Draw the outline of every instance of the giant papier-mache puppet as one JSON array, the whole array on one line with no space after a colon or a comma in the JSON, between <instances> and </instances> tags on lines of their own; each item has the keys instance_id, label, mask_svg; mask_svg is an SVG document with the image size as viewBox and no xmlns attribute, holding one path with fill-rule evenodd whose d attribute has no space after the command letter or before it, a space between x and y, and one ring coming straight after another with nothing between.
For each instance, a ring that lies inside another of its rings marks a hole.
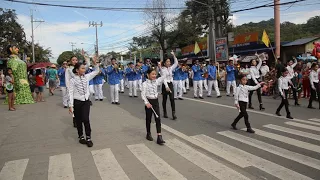
<instances>
[{"instance_id":1,"label":"giant papier-mache puppet","mask_svg":"<svg viewBox=\"0 0 320 180\"><path fill-rule=\"evenodd\" d=\"M12 69L14 80L14 84L15 100L15 104L30 104L34 103L30 89L27 77L27 66L25 62L21 60L18 56L19 49L17 46L13 45L9 45L7 48L7 53L11 55L7 63L7 67ZM7 98L5 102L6 104L7 102Z\"/></svg>"},{"instance_id":2,"label":"giant papier-mache puppet","mask_svg":"<svg viewBox=\"0 0 320 180\"><path fill-rule=\"evenodd\" d=\"M314 43L314 48L312 52L312 55L315 56L319 61L320 57L320 42L314 42L313 45Z\"/></svg>"}]
</instances>

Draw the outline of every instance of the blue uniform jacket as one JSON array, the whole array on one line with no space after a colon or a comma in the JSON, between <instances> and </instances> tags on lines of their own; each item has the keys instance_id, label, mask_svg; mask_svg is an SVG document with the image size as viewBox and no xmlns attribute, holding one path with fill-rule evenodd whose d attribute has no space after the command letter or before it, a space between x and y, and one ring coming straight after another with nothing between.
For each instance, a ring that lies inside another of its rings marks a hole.
<instances>
[{"instance_id":1,"label":"blue uniform jacket","mask_svg":"<svg viewBox=\"0 0 320 180\"><path fill-rule=\"evenodd\" d=\"M235 79L235 71L236 71L234 67L235 66L231 66L227 65L226 67L227 75L227 81L234 81Z\"/></svg>"},{"instance_id":2,"label":"blue uniform jacket","mask_svg":"<svg viewBox=\"0 0 320 180\"><path fill-rule=\"evenodd\" d=\"M128 79L128 81L134 81L135 79L136 72L134 72L134 70L130 68L126 68L126 73L125 71L126 76Z\"/></svg>"},{"instance_id":3,"label":"blue uniform jacket","mask_svg":"<svg viewBox=\"0 0 320 180\"><path fill-rule=\"evenodd\" d=\"M60 83L60 87L66 87L65 78L65 68L59 68L58 73Z\"/></svg>"},{"instance_id":4,"label":"blue uniform jacket","mask_svg":"<svg viewBox=\"0 0 320 180\"><path fill-rule=\"evenodd\" d=\"M120 78L117 70L115 70L111 65L107 67L108 83L108 84L113 85L120 84Z\"/></svg>"},{"instance_id":5,"label":"blue uniform jacket","mask_svg":"<svg viewBox=\"0 0 320 180\"><path fill-rule=\"evenodd\" d=\"M208 68L208 73L209 77L208 75L208 80L216 80L217 79L216 74L217 76L217 70L216 66L209 65Z\"/></svg>"},{"instance_id":6,"label":"blue uniform jacket","mask_svg":"<svg viewBox=\"0 0 320 180\"><path fill-rule=\"evenodd\" d=\"M137 70L137 71L135 75L135 80L139 80L142 79L142 74L143 74L141 69Z\"/></svg>"},{"instance_id":7,"label":"blue uniform jacket","mask_svg":"<svg viewBox=\"0 0 320 180\"><path fill-rule=\"evenodd\" d=\"M179 80L182 80L182 69L179 67L177 67L173 72L173 80L177 80L175 81Z\"/></svg>"},{"instance_id":8,"label":"blue uniform jacket","mask_svg":"<svg viewBox=\"0 0 320 180\"><path fill-rule=\"evenodd\" d=\"M124 71L123 70L119 70L118 75L119 73L119 79L122 80L124 79Z\"/></svg>"},{"instance_id":9,"label":"blue uniform jacket","mask_svg":"<svg viewBox=\"0 0 320 180\"><path fill-rule=\"evenodd\" d=\"M87 68L89 69L86 70L86 74L91 73L89 72L93 72L94 69ZM94 85L94 83L93 79L89 81L89 85Z\"/></svg>"},{"instance_id":10,"label":"blue uniform jacket","mask_svg":"<svg viewBox=\"0 0 320 180\"><path fill-rule=\"evenodd\" d=\"M142 73L144 74L143 78L143 82L146 81L147 73L147 72L149 68L149 66L147 65L143 65L142 68Z\"/></svg>"},{"instance_id":11,"label":"blue uniform jacket","mask_svg":"<svg viewBox=\"0 0 320 180\"><path fill-rule=\"evenodd\" d=\"M192 69L194 73L194 77L193 80L196 81L204 80L204 78L202 76L203 72L204 73L202 69L200 69L200 66L194 65L193 64Z\"/></svg>"},{"instance_id":12,"label":"blue uniform jacket","mask_svg":"<svg viewBox=\"0 0 320 180\"><path fill-rule=\"evenodd\" d=\"M101 73L100 73L93 78L93 84L96 85L103 84L103 80L105 77L105 70L101 68L100 71L101 69Z\"/></svg>"}]
</instances>

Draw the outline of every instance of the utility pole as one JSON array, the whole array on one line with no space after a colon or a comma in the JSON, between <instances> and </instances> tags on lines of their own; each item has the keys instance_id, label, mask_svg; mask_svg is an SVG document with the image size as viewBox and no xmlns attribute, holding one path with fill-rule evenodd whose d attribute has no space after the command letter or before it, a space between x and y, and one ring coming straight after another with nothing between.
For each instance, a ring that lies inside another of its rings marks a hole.
<instances>
[{"instance_id":1,"label":"utility pole","mask_svg":"<svg viewBox=\"0 0 320 180\"><path fill-rule=\"evenodd\" d=\"M70 45L71 43L72 51L73 53L74 49L76 43L74 42L69 42Z\"/></svg>"},{"instance_id":2,"label":"utility pole","mask_svg":"<svg viewBox=\"0 0 320 180\"><path fill-rule=\"evenodd\" d=\"M275 52L277 57L280 57L280 46L281 42L280 35L280 0L274 0L274 21L275 25L274 23L275 29L275 35L274 40L275 38L275 44L276 50Z\"/></svg>"},{"instance_id":3,"label":"utility pole","mask_svg":"<svg viewBox=\"0 0 320 180\"><path fill-rule=\"evenodd\" d=\"M96 56L98 57L99 54L98 49L98 32L97 28L98 26L102 27L103 25L102 21L98 24L97 22L91 21L93 22L89 21L89 27L95 27L96 31Z\"/></svg>"},{"instance_id":4,"label":"utility pole","mask_svg":"<svg viewBox=\"0 0 320 180\"><path fill-rule=\"evenodd\" d=\"M31 35L32 41L32 62L35 63L35 54L34 39L34 31L33 24L34 22L38 22L41 23L45 21L37 21L33 19L33 11L31 8L30 12L31 10L31 22L32 36Z\"/></svg>"}]
</instances>

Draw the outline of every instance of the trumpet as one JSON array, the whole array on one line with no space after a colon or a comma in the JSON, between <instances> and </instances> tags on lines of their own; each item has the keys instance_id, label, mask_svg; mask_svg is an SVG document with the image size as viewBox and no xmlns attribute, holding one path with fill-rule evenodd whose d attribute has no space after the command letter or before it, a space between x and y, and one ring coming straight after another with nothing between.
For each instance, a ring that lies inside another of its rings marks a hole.
<instances>
[{"instance_id":1,"label":"trumpet","mask_svg":"<svg viewBox=\"0 0 320 180\"><path fill-rule=\"evenodd\" d=\"M118 67L118 70L124 70L124 67L121 63Z\"/></svg>"}]
</instances>

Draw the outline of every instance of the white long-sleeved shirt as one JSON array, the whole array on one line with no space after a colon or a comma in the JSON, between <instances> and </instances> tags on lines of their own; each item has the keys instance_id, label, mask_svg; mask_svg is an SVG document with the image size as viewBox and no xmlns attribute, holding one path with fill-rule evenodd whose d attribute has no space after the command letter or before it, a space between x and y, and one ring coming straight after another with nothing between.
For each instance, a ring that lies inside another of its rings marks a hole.
<instances>
[{"instance_id":1,"label":"white long-sleeved shirt","mask_svg":"<svg viewBox=\"0 0 320 180\"><path fill-rule=\"evenodd\" d=\"M287 75L291 80L294 76L294 68L297 64L297 60L295 58L295 62L290 66L289 65L286 67L288 71L288 75Z\"/></svg>"},{"instance_id":2,"label":"white long-sleeved shirt","mask_svg":"<svg viewBox=\"0 0 320 180\"><path fill-rule=\"evenodd\" d=\"M263 65L265 66L261 66L260 71L261 71L261 75L262 77L266 76L266 74L270 71L268 65Z\"/></svg>"},{"instance_id":3,"label":"white long-sleeved shirt","mask_svg":"<svg viewBox=\"0 0 320 180\"><path fill-rule=\"evenodd\" d=\"M149 103L148 99L156 99L158 98L158 94L157 87L163 83L165 83L166 85L165 78L163 77L161 77L157 79L152 81L152 80L147 79L146 81L142 83L141 97L145 104L147 104Z\"/></svg>"},{"instance_id":4,"label":"white long-sleeved shirt","mask_svg":"<svg viewBox=\"0 0 320 180\"><path fill-rule=\"evenodd\" d=\"M73 107L73 100L75 99L81 101L85 101L89 99L90 92L89 87L89 81L93 79L98 74L100 70L99 65L96 65L93 72L91 72L82 76L78 76L73 74L74 76L74 77L70 79L69 84L68 90L69 96L69 107Z\"/></svg>"},{"instance_id":5,"label":"white long-sleeved shirt","mask_svg":"<svg viewBox=\"0 0 320 180\"><path fill-rule=\"evenodd\" d=\"M174 55L174 64L172 66L168 67L162 67L161 69L161 73L160 73L163 78L164 76L164 80L165 79L167 83L173 82L173 70L175 70L178 65L178 61L176 57ZM168 88L168 87L165 83L166 88Z\"/></svg>"},{"instance_id":6,"label":"white long-sleeved shirt","mask_svg":"<svg viewBox=\"0 0 320 180\"><path fill-rule=\"evenodd\" d=\"M262 60L259 58L258 57L259 61L259 62L257 66L251 66L250 69L250 76L246 77L249 78L249 77L257 84L259 83L257 79L261 78L260 77L260 74L259 69L260 69L262 64Z\"/></svg>"},{"instance_id":7,"label":"white long-sleeved shirt","mask_svg":"<svg viewBox=\"0 0 320 180\"><path fill-rule=\"evenodd\" d=\"M73 72L74 66L68 66L70 67L66 68L65 77L66 88L68 89L70 85L70 79L74 78L75 76ZM87 60L86 63L86 71L90 66L90 60Z\"/></svg>"},{"instance_id":8,"label":"white long-sleeved shirt","mask_svg":"<svg viewBox=\"0 0 320 180\"><path fill-rule=\"evenodd\" d=\"M236 105L239 104L239 101L246 102L250 101L249 100L248 98L249 92L250 91L252 91L257 89L261 87L260 83L255 86L251 86L245 85L240 84L236 89L235 98L234 96L235 100L235 103Z\"/></svg>"},{"instance_id":9,"label":"white long-sleeved shirt","mask_svg":"<svg viewBox=\"0 0 320 180\"><path fill-rule=\"evenodd\" d=\"M280 92L282 97L284 97L284 93L283 90L288 90L289 88L289 83L292 84L291 79L289 76L283 77L282 75L278 80L278 84L279 92Z\"/></svg>"},{"instance_id":10,"label":"white long-sleeved shirt","mask_svg":"<svg viewBox=\"0 0 320 180\"><path fill-rule=\"evenodd\" d=\"M319 83L319 77L320 69L316 70L318 71L311 70L309 77L310 81L310 83L313 89L315 89L314 84L315 83Z\"/></svg>"}]
</instances>

